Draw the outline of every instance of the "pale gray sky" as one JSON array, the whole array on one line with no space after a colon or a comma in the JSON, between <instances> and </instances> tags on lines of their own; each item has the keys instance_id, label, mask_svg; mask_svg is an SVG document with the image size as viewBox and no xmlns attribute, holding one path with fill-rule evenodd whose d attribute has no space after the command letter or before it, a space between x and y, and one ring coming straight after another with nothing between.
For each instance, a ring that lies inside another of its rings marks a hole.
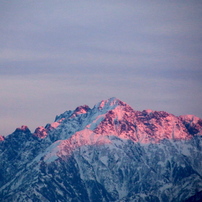
<instances>
[{"instance_id":1,"label":"pale gray sky","mask_svg":"<svg viewBox=\"0 0 202 202\"><path fill-rule=\"evenodd\" d=\"M136 110L150 109L167 111L176 115L194 114L202 118L202 78L202 1L164 1L108 0L98 1L88 0L84 1L62 0L44 0L40 1L28 0L9 1L1 0L0 5L0 114L0 134L5 135L13 132L15 128L26 124L33 131L37 127L53 121L56 115L75 108L80 105L86 104L91 107L99 101L112 97L116 97L132 106Z\"/></svg>"}]
</instances>

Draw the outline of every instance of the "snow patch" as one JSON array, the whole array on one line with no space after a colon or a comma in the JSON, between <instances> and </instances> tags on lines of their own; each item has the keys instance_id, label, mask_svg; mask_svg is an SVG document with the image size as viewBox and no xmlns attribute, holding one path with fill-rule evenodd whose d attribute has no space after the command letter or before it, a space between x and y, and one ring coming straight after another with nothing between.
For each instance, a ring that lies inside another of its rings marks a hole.
<instances>
[{"instance_id":1,"label":"snow patch","mask_svg":"<svg viewBox=\"0 0 202 202\"><path fill-rule=\"evenodd\" d=\"M44 161L48 163L50 163L54 161L59 158L57 154L59 150L59 146L61 142L60 140L58 141L57 141L47 148L45 152L44 153Z\"/></svg>"},{"instance_id":2,"label":"snow patch","mask_svg":"<svg viewBox=\"0 0 202 202\"><path fill-rule=\"evenodd\" d=\"M37 130L35 130L34 135L38 137L38 138L42 138L42 139L46 137L48 135L47 130L47 129L42 126L39 127L35 129Z\"/></svg>"},{"instance_id":3,"label":"snow patch","mask_svg":"<svg viewBox=\"0 0 202 202\"><path fill-rule=\"evenodd\" d=\"M103 121L104 117L104 115L98 115L96 119L91 123L86 126L87 129L93 130Z\"/></svg>"},{"instance_id":4,"label":"snow patch","mask_svg":"<svg viewBox=\"0 0 202 202\"><path fill-rule=\"evenodd\" d=\"M122 120L125 113L123 110L124 109L120 106L117 107L112 111L115 112L116 116L117 116L118 120Z\"/></svg>"},{"instance_id":5,"label":"snow patch","mask_svg":"<svg viewBox=\"0 0 202 202\"><path fill-rule=\"evenodd\" d=\"M148 114L150 114L154 112L153 110L149 109L145 110L144 111Z\"/></svg>"},{"instance_id":6,"label":"snow patch","mask_svg":"<svg viewBox=\"0 0 202 202\"><path fill-rule=\"evenodd\" d=\"M53 122L50 126L53 128L57 128L60 124L59 122Z\"/></svg>"}]
</instances>

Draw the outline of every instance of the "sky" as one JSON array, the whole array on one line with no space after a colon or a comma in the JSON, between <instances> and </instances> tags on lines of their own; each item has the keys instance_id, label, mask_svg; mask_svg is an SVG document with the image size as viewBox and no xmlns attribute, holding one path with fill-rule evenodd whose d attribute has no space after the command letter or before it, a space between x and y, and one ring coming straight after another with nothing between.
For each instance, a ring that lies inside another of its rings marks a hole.
<instances>
[{"instance_id":1,"label":"sky","mask_svg":"<svg viewBox=\"0 0 202 202\"><path fill-rule=\"evenodd\" d=\"M182 0L175 1L121 0L75 0L43 0L39 1L29 0L22 0L14 1L0 0L0 135L7 135L22 125L27 125L33 133L37 126L44 126L48 123L52 123L56 116L68 110L73 110L78 106L86 104L92 107L102 100L115 97L127 103L136 110L150 109L160 111L166 111L175 115L193 114L202 118L202 35L202 1L194 0L190 1Z\"/></svg>"}]
</instances>

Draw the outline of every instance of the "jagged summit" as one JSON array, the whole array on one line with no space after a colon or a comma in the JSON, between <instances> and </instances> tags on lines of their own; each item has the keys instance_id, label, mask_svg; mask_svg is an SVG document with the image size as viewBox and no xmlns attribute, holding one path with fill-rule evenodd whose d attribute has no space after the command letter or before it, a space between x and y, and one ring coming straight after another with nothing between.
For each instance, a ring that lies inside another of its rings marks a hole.
<instances>
[{"instance_id":1,"label":"jagged summit","mask_svg":"<svg viewBox=\"0 0 202 202\"><path fill-rule=\"evenodd\" d=\"M4 136L0 135L0 141L4 141Z\"/></svg>"},{"instance_id":2,"label":"jagged summit","mask_svg":"<svg viewBox=\"0 0 202 202\"><path fill-rule=\"evenodd\" d=\"M103 100L96 104L92 109L87 105L82 105L73 110L67 111L56 117L54 122L43 127L44 126L37 127L33 135L39 138L46 138L48 135L53 140L65 139L72 136L75 132L84 130L85 129L91 130L93 134L108 135L112 135L127 139L131 139L132 141L145 143L154 142L158 142L164 139L189 139L192 135L201 134L202 132L202 128L201 130L202 123L201 119L193 115L186 115L178 117L163 111L154 111L150 109L140 111L136 111L126 103L114 97L104 100ZM30 132L27 126L22 126L21 128L17 128L15 132ZM79 128L77 128L77 119L79 119ZM53 137L57 130L58 136ZM72 131L67 133L66 131Z\"/></svg>"},{"instance_id":3,"label":"jagged summit","mask_svg":"<svg viewBox=\"0 0 202 202\"><path fill-rule=\"evenodd\" d=\"M15 132L19 132L30 133L31 132L28 127L29 126L22 125L21 127L17 128L16 128Z\"/></svg>"},{"instance_id":4,"label":"jagged summit","mask_svg":"<svg viewBox=\"0 0 202 202\"><path fill-rule=\"evenodd\" d=\"M87 105L84 105L77 107L74 112L77 112L75 113L80 114L88 112L90 109L91 108Z\"/></svg>"},{"instance_id":5,"label":"jagged summit","mask_svg":"<svg viewBox=\"0 0 202 202\"><path fill-rule=\"evenodd\" d=\"M88 112L90 109L91 108L87 105L82 105L84 106L80 106L76 108L71 116L71 118L72 118L80 114L84 114Z\"/></svg>"},{"instance_id":6,"label":"jagged summit","mask_svg":"<svg viewBox=\"0 0 202 202\"><path fill-rule=\"evenodd\" d=\"M196 115L183 115L179 117L182 121L186 127L190 134L191 133L193 135L198 134L202 134L202 119L199 119L201 118L194 116Z\"/></svg>"},{"instance_id":7,"label":"jagged summit","mask_svg":"<svg viewBox=\"0 0 202 202\"><path fill-rule=\"evenodd\" d=\"M100 110L108 110L113 109L117 106L121 106L128 105L115 97L112 97L112 98L105 100L103 100L94 106L94 108L98 108Z\"/></svg>"},{"instance_id":8,"label":"jagged summit","mask_svg":"<svg viewBox=\"0 0 202 202\"><path fill-rule=\"evenodd\" d=\"M91 202L98 201L102 202L111 201L119 202L124 201L183 201L195 198L200 198L202 191L202 124L202 120L195 116L187 115L178 117L166 112L149 110L135 111L132 107L116 98L111 98L100 102L92 108L86 105L79 106L74 110L69 110L56 117L54 122L37 128L32 134L26 125L16 129L14 133L5 137L0 136L0 199L5 202L16 201L42 201L46 202L55 201L74 201Z\"/></svg>"}]
</instances>

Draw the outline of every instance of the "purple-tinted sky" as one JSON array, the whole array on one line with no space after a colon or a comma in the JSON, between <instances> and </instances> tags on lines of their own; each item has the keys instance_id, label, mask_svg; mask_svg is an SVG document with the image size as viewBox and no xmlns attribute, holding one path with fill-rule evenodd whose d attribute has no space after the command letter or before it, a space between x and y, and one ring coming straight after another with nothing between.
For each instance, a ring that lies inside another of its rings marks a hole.
<instances>
[{"instance_id":1,"label":"purple-tinted sky","mask_svg":"<svg viewBox=\"0 0 202 202\"><path fill-rule=\"evenodd\" d=\"M6 135L14 131L17 126L28 125L32 131L37 127L53 121L56 115L68 110L72 110L80 105L86 104L91 107L99 101L112 97L116 97L132 106L136 110L150 109L167 111L176 115L193 114L202 117L202 31L202 1L195 0L189 1L163 1L105 0L99 1L85 0L44 0L40 1L28 0L9 1L1 0L0 7L0 135Z\"/></svg>"}]
</instances>

